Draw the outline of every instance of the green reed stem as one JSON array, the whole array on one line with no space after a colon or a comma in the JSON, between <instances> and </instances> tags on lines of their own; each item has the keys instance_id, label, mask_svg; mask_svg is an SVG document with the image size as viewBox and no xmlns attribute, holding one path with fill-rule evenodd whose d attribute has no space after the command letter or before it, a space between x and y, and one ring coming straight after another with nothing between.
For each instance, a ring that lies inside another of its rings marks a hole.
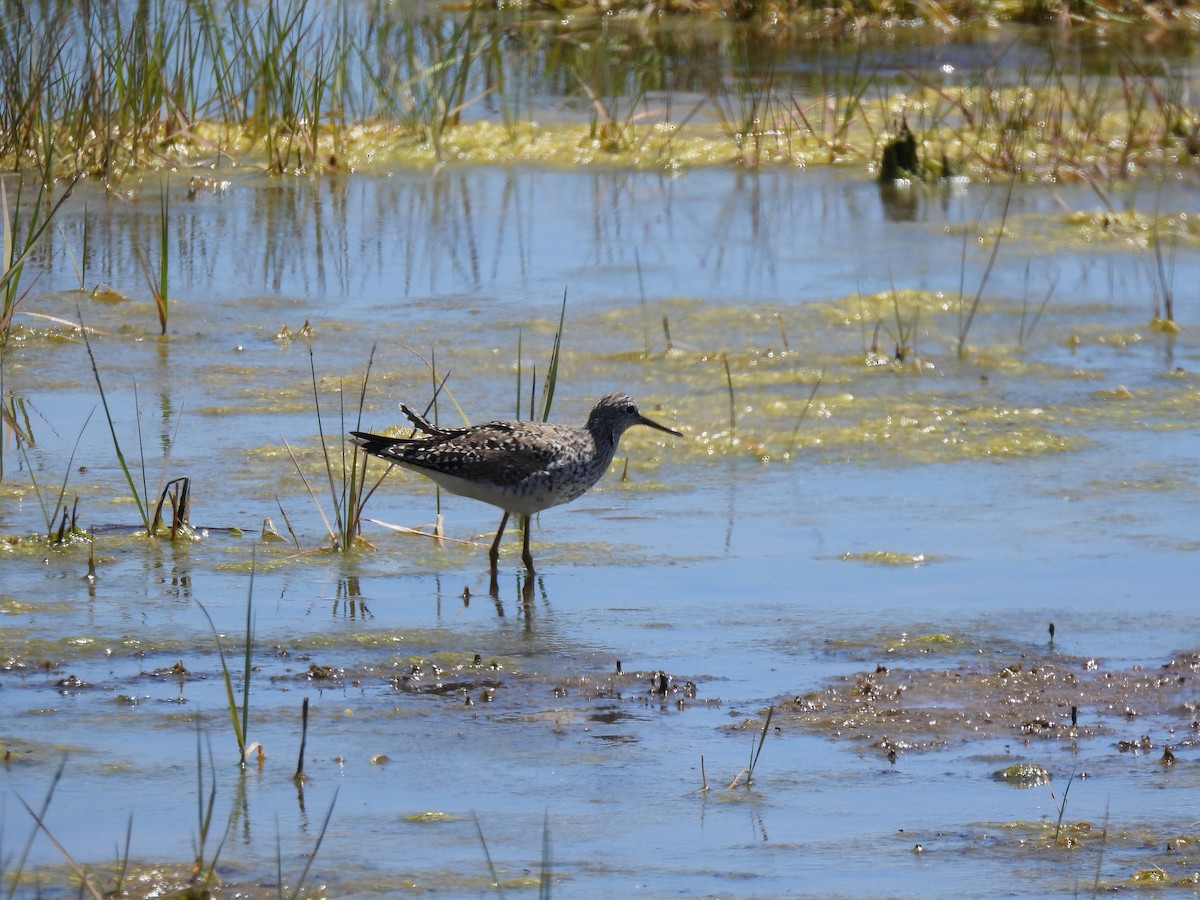
<instances>
[{"instance_id":1,"label":"green reed stem","mask_svg":"<svg viewBox=\"0 0 1200 900\"><path fill-rule=\"evenodd\" d=\"M130 494L136 505L140 516L149 536L152 530L146 507L135 485L133 477L121 448L103 387L95 357L88 336L87 329L83 322L81 312L77 309L81 331L94 376L97 385L119 465L124 475Z\"/></svg>"},{"instance_id":2,"label":"green reed stem","mask_svg":"<svg viewBox=\"0 0 1200 900\"><path fill-rule=\"evenodd\" d=\"M53 536L54 524L58 519L59 512L63 507L63 501L70 474L73 468L73 462L84 432L95 410L93 409L86 418L73 447L55 503L53 511L49 511L35 477L34 468L29 462L25 443L17 432L16 442L28 469L30 480L42 512L47 531L47 540L51 540Z\"/></svg>"},{"instance_id":3,"label":"green reed stem","mask_svg":"<svg viewBox=\"0 0 1200 900\"><path fill-rule=\"evenodd\" d=\"M735 440L736 430L736 414L734 390L731 371L727 353L722 353L722 360L726 377L729 402L730 444L732 446Z\"/></svg>"},{"instance_id":4,"label":"green reed stem","mask_svg":"<svg viewBox=\"0 0 1200 900\"><path fill-rule=\"evenodd\" d=\"M220 636L211 617L203 603L197 599L196 603L208 622L218 649L227 704L235 737L239 751L239 765L244 766L246 761L250 686L253 668L254 621L253 617L252 596L256 566L252 558L246 608L246 622L244 642L244 660L242 702L240 717L231 675Z\"/></svg>"},{"instance_id":5,"label":"green reed stem","mask_svg":"<svg viewBox=\"0 0 1200 900\"><path fill-rule=\"evenodd\" d=\"M291 900L298 900L307 878L327 832L340 789L335 789L330 805L324 817L315 843L312 851L308 856L293 891L290 896Z\"/></svg>"},{"instance_id":6,"label":"green reed stem","mask_svg":"<svg viewBox=\"0 0 1200 900\"><path fill-rule=\"evenodd\" d=\"M153 292L162 335L166 336L169 311L169 238L170 234L169 215L169 176L160 190L160 242L158 268L158 289Z\"/></svg>"},{"instance_id":7,"label":"green reed stem","mask_svg":"<svg viewBox=\"0 0 1200 900\"><path fill-rule=\"evenodd\" d=\"M1065 812L1066 803L1075 775L1073 771L1068 779L1068 781L1063 793L1062 801L1058 808L1058 814L1055 831L1054 840L1057 845L1060 834L1061 825Z\"/></svg>"},{"instance_id":8,"label":"green reed stem","mask_svg":"<svg viewBox=\"0 0 1200 900\"><path fill-rule=\"evenodd\" d=\"M21 290L21 278L25 263L71 194L78 179L77 175L71 179L55 201L47 208L47 190L40 188L36 189L28 221L23 230L21 226L21 201L25 177L19 178L16 197L10 217L7 189L0 179L0 212L3 216L2 241L0 264L0 347L7 343L13 318L26 293ZM48 169L42 173L43 185L52 184L53 178Z\"/></svg>"},{"instance_id":9,"label":"green reed stem","mask_svg":"<svg viewBox=\"0 0 1200 900\"><path fill-rule=\"evenodd\" d=\"M233 822L232 816L227 822L225 830L211 857L206 864L205 859L216 801L216 772L210 743L209 756L210 782L206 802L205 795L203 754L200 721L196 719L196 756L198 831L196 843L196 854L189 883L192 889L182 895L188 898L197 897L207 898L209 894L207 888L214 881L216 867Z\"/></svg>"},{"instance_id":10,"label":"green reed stem","mask_svg":"<svg viewBox=\"0 0 1200 900\"><path fill-rule=\"evenodd\" d=\"M561 344L564 331L565 317L565 312L567 304L567 290L565 287L560 312L560 318L555 335L548 371L543 385L541 402L540 421L545 422L549 420L550 413L557 382L561 352Z\"/></svg>"},{"instance_id":11,"label":"green reed stem","mask_svg":"<svg viewBox=\"0 0 1200 900\"><path fill-rule=\"evenodd\" d=\"M747 771L747 785L751 782L755 768L767 736L774 711L773 705L767 709L768 711L760 733L756 749L753 750L750 760L750 764Z\"/></svg>"},{"instance_id":12,"label":"green reed stem","mask_svg":"<svg viewBox=\"0 0 1200 900\"><path fill-rule=\"evenodd\" d=\"M51 797L64 771L66 763L65 757L55 774L41 810L36 812L19 794L15 794L22 805L34 820L37 826L21 858L17 871L21 871L33 839L39 828L59 852L79 880L79 896L88 896L95 900L104 900L105 895L93 884L86 870L72 858L68 851L50 830L45 821L45 817ZM18 885L18 879L14 878L9 896L13 896Z\"/></svg>"},{"instance_id":13,"label":"green reed stem","mask_svg":"<svg viewBox=\"0 0 1200 900\"><path fill-rule=\"evenodd\" d=\"M989 258L975 295L969 307L964 311L964 304L961 279L960 283L959 324L957 352L961 359L966 353L966 339L980 304L983 293L995 263L1003 239L1007 219L1018 173L1014 171L1010 179L998 229ZM962 262L962 279L965 279L965 234Z\"/></svg>"},{"instance_id":14,"label":"green reed stem","mask_svg":"<svg viewBox=\"0 0 1200 900\"><path fill-rule=\"evenodd\" d=\"M66 757L64 756L53 776L39 810L35 813L21 797L15 794L30 813L35 822L35 826L17 857L14 866L11 859L5 858L6 868L12 869L9 878L9 888L5 900L13 900L21 881L21 874L24 870L33 843L43 826L43 822L58 784L63 774L66 764Z\"/></svg>"}]
</instances>

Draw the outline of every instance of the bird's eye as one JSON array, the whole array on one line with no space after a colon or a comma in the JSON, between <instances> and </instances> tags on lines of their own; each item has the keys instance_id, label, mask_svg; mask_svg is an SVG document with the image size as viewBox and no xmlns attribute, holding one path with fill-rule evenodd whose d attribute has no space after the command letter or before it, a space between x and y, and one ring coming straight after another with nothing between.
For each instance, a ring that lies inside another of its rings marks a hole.
<instances>
[{"instance_id":1,"label":"bird's eye","mask_svg":"<svg viewBox=\"0 0 1200 900\"><path fill-rule=\"evenodd\" d=\"M625 408L625 412L629 415L638 415L638 410L636 405L630 402Z\"/></svg>"}]
</instances>

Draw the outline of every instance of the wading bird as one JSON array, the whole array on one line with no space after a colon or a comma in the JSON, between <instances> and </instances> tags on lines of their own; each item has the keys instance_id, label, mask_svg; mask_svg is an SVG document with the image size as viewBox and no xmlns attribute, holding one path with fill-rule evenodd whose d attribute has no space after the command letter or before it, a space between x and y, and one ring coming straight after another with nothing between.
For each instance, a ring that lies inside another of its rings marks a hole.
<instances>
[{"instance_id":1,"label":"wading bird","mask_svg":"<svg viewBox=\"0 0 1200 900\"><path fill-rule=\"evenodd\" d=\"M633 399L624 393L611 393L598 400L583 428L528 421L497 421L470 427L448 428L437 426L402 404L401 409L421 436L401 438L351 431L351 440L370 454L426 476L451 493L479 500L502 509L504 514L489 552L492 574L496 573L499 544L510 514L525 516L522 559L528 572L535 572L529 547L530 515L574 500L591 488L608 469L624 431L639 424L677 436L683 435L642 415Z\"/></svg>"}]
</instances>

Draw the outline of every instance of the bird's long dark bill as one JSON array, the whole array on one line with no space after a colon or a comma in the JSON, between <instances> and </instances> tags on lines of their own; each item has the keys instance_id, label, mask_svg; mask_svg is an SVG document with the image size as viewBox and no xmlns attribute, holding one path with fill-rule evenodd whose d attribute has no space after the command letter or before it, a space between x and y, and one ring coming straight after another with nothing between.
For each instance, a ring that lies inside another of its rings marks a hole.
<instances>
[{"instance_id":1,"label":"bird's long dark bill","mask_svg":"<svg viewBox=\"0 0 1200 900\"><path fill-rule=\"evenodd\" d=\"M681 433L675 430L660 424L644 416L639 416L639 424L647 426L673 435L682 437Z\"/></svg>"}]
</instances>

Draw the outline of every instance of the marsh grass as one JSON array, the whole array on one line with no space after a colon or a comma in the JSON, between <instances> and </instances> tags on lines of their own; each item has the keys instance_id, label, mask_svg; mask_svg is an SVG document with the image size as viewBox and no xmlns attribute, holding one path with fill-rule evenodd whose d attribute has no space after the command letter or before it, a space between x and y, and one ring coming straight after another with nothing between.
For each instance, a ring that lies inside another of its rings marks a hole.
<instances>
[{"instance_id":1,"label":"marsh grass","mask_svg":"<svg viewBox=\"0 0 1200 900\"><path fill-rule=\"evenodd\" d=\"M1036 329L1056 289L1061 273L1056 272L1052 278L1037 308L1031 312L1028 300L1028 288L1030 277L1030 265L1027 261L1025 269L1025 283L1026 289L1022 301L1021 315L1018 328L1018 345L1023 348Z\"/></svg>"},{"instance_id":2,"label":"marsh grass","mask_svg":"<svg viewBox=\"0 0 1200 900\"><path fill-rule=\"evenodd\" d=\"M472 809L472 819L475 826L478 840L484 856L492 886L496 891L498 896L503 897L504 893L482 827L480 820L476 811Z\"/></svg>"},{"instance_id":3,"label":"marsh grass","mask_svg":"<svg viewBox=\"0 0 1200 900\"><path fill-rule=\"evenodd\" d=\"M366 503L387 474L387 470L368 487L367 480L369 455L355 447L349 449L341 439L332 451L326 434L313 352L310 347L309 355L313 399L325 477L329 490L334 519L330 521L290 444L284 439L285 447L326 528L331 548L340 552L346 552L365 543L361 535L361 524ZM376 349L373 345L360 384L354 430L361 430L367 390ZM339 436L352 430L347 427L344 391L339 389ZM285 524L295 538L285 514Z\"/></svg>"},{"instance_id":4,"label":"marsh grass","mask_svg":"<svg viewBox=\"0 0 1200 900\"><path fill-rule=\"evenodd\" d=\"M0 83L8 100L0 114L0 157L51 171L64 160L111 185L133 168L169 166L176 155L210 154L218 160L247 151L260 154L269 173L339 167L350 128L381 118L415 139L433 144L440 155L442 138L477 97L468 94L479 77L477 59L493 38L481 28L477 4L454 16L416 14L375 3L362 8L341 1L328 6L303 0L271 0L261 6L230 0L201 0L188 4L151 0L129 7L106 1L77 8L63 0L9 8L0 38Z\"/></svg>"},{"instance_id":5,"label":"marsh grass","mask_svg":"<svg viewBox=\"0 0 1200 900\"><path fill-rule=\"evenodd\" d=\"M24 460L34 492L43 515L47 541L56 545L61 545L71 536L81 534L77 526L77 517L78 497L68 516L65 500L67 486L80 442L94 412L94 408L86 418L73 447L64 474L63 480L55 497L53 506L48 505L48 497L44 495L36 479L35 468L30 462L26 448L26 441L19 430L14 433L15 441ZM55 523L59 521L61 513L61 522L55 535Z\"/></svg>"},{"instance_id":6,"label":"marsh grass","mask_svg":"<svg viewBox=\"0 0 1200 900\"><path fill-rule=\"evenodd\" d=\"M13 317L32 286L22 286L22 277L28 259L71 194L77 179L73 177L54 199L49 190L53 182L53 175L45 171L31 189L34 193L32 204L22 204L27 179L20 173L17 177L17 192L10 212L7 187L4 179L0 177L0 212L3 216L2 241L0 252L0 347L6 346L11 330Z\"/></svg>"},{"instance_id":7,"label":"marsh grass","mask_svg":"<svg viewBox=\"0 0 1200 900\"><path fill-rule=\"evenodd\" d=\"M297 767L292 779L301 786L307 778L304 771L305 757L309 716L309 697L305 696L302 701L301 716L301 730L300 743L297 758Z\"/></svg>"},{"instance_id":8,"label":"marsh grass","mask_svg":"<svg viewBox=\"0 0 1200 900\"><path fill-rule=\"evenodd\" d=\"M1194 135L1200 133L1200 119L1178 99L1186 93L1179 78L1163 63L1135 63L1127 51L1109 73L1067 61L1051 48L1050 59L1043 65L1024 64L1016 68L1002 63L1015 42L1010 42L986 65L979 68L964 86L940 86L919 75L911 76L922 87L908 99L924 107L926 145L958 144L968 163L963 170L1016 172L1026 181L1085 181L1104 197L1099 185L1108 180L1152 172L1165 163L1184 164L1199 150Z\"/></svg>"},{"instance_id":9,"label":"marsh grass","mask_svg":"<svg viewBox=\"0 0 1200 900\"><path fill-rule=\"evenodd\" d=\"M165 876L166 867L155 865L141 878L131 880L133 817L127 819L122 846L118 845L111 878L101 883L90 869L76 860L47 824L46 817L67 765L66 757L59 763L41 805L36 809L18 794L13 794L35 823L18 854L0 856L0 882L5 883L4 898L13 900L32 887L40 897L45 887L39 880L31 884L25 869L34 840L40 832L61 855L77 882L74 891L78 897L96 900L129 895L131 889L139 896L160 896L184 900L205 900L216 895L220 880L218 866L235 819L232 813L219 836L213 826L218 797L216 772L211 746L207 747L207 767L204 759L205 741L197 718L196 723L196 821L195 852L181 886L171 885L172 876ZM339 793L335 790L312 847L289 892L285 894L281 852L277 852L277 897L299 900L329 828Z\"/></svg>"},{"instance_id":10,"label":"marsh grass","mask_svg":"<svg viewBox=\"0 0 1200 900\"><path fill-rule=\"evenodd\" d=\"M1152 325L1162 332L1177 333L1180 329L1175 318L1175 304L1174 281L1176 258L1176 242L1172 241L1164 258L1161 230L1161 199L1164 183L1160 181L1155 202L1150 240L1154 255L1153 304L1153 314Z\"/></svg>"},{"instance_id":11,"label":"marsh grass","mask_svg":"<svg viewBox=\"0 0 1200 900\"><path fill-rule=\"evenodd\" d=\"M188 888L182 895L190 900L210 897L210 890L217 880L216 868L233 822L232 816L227 820L225 829L208 859L205 859L212 837L213 816L217 798L217 784L215 762L210 744L208 748L208 761L209 777L207 795L205 789L203 750L201 742L202 733L197 719L196 730L197 827L196 840L196 852L191 868Z\"/></svg>"},{"instance_id":12,"label":"marsh grass","mask_svg":"<svg viewBox=\"0 0 1200 900\"><path fill-rule=\"evenodd\" d=\"M183 476L168 481L160 493L153 515L150 528L152 533L157 534L161 528L168 528L170 539L174 541L183 534L191 531L189 519L191 482L189 477ZM163 516L164 507L169 505L171 513L171 521L168 527Z\"/></svg>"},{"instance_id":13,"label":"marsh grass","mask_svg":"<svg viewBox=\"0 0 1200 900\"><path fill-rule=\"evenodd\" d=\"M890 290L892 313L892 327L888 326L881 318L877 321L871 349L872 353L878 356L886 356L879 345L879 333L882 329L892 339L894 348L891 357L895 362L904 363L914 358L921 311L919 303L914 302L907 315L902 309L899 295L893 283Z\"/></svg>"},{"instance_id":14,"label":"marsh grass","mask_svg":"<svg viewBox=\"0 0 1200 900\"><path fill-rule=\"evenodd\" d=\"M148 535L152 534L151 524L143 498L134 481L133 476L121 447L100 375L99 370L87 331L80 314L79 319L81 332L99 394L118 462L125 479L129 493L136 506L143 525ZM145 474L143 465L143 488L144 490Z\"/></svg>"},{"instance_id":15,"label":"marsh grass","mask_svg":"<svg viewBox=\"0 0 1200 900\"><path fill-rule=\"evenodd\" d=\"M709 71L705 90L708 101L715 114L721 130L735 147L738 161L744 166L755 167L771 156L791 159L790 148L786 142L789 131L775 127L787 112L777 90L776 62L773 56L753 74L745 45L738 43L730 52L727 71L721 65Z\"/></svg>"},{"instance_id":16,"label":"marsh grass","mask_svg":"<svg viewBox=\"0 0 1200 900\"><path fill-rule=\"evenodd\" d=\"M613 153L636 150L645 144L649 134L639 137L634 125L652 114L645 106L649 92L664 86L663 72L666 61L662 48L654 42L628 42L615 35L608 37L606 28L602 33L605 39L586 44L575 54L570 66L570 75L587 99L590 108L589 125L589 138L604 151Z\"/></svg>"},{"instance_id":17,"label":"marsh grass","mask_svg":"<svg viewBox=\"0 0 1200 900\"><path fill-rule=\"evenodd\" d=\"M138 261L155 305L159 323L161 335L166 336L169 313L169 185L169 177L160 188L160 209L158 250L153 262L150 254L135 237L134 246Z\"/></svg>"},{"instance_id":18,"label":"marsh grass","mask_svg":"<svg viewBox=\"0 0 1200 900\"><path fill-rule=\"evenodd\" d=\"M965 358L967 351L966 341L980 305L985 288L995 264L1006 229L1007 219L1015 186L1016 174L1010 179L999 221L992 244L988 260L973 298L968 302L965 297L966 266L968 233L964 230L962 250L960 260L960 284L958 302L958 324L956 346L959 358Z\"/></svg>"},{"instance_id":19,"label":"marsh grass","mask_svg":"<svg viewBox=\"0 0 1200 900\"><path fill-rule=\"evenodd\" d=\"M240 80L231 103L242 108L243 122L264 147L268 171L279 174L293 169L292 159L295 155L295 170L302 169L316 160L319 126L327 108L334 108L337 98L328 94L335 81L336 61L346 59L343 53L328 51L322 42L310 43L310 29L316 27L306 2L284 4L272 2L267 4L265 14L250 6L243 6L231 17L233 46L237 52L231 59L227 46L220 49L221 58L241 67Z\"/></svg>"},{"instance_id":20,"label":"marsh grass","mask_svg":"<svg viewBox=\"0 0 1200 900\"><path fill-rule=\"evenodd\" d=\"M565 325L565 316L567 305L567 290L564 289L558 324L554 336L547 373L543 386L538 410L536 414L541 422L548 422L557 385L561 358L562 341Z\"/></svg>"},{"instance_id":21,"label":"marsh grass","mask_svg":"<svg viewBox=\"0 0 1200 900\"><path fill-rule=\"evenodd\" d=\"M337 548L344 551L350 549L359 538L361 530L361 512L366 499L364 493L368 456L356 449L351 450L348 464L346 457L346 444L339 436L347 432L343 392L339 391L340 424L338 445L339 465L335 467L326 438L321 413L313 353L310 347L310 372L312 377L314 404L325 467L325 471L336 520L336 533L334 537ZM360 429L366 394L376 347L372 347L361 382L355 425Z\"/></svg>"},{"instance_id":22,"label":"marsh grass","mask_svg":"<svg viewBox=\"0 0 1200 900\"><path fill-rule=\"evenodd\" d=\"M1058 811L1054 835L1054 842L1057 846L1060 837L1062 822L1065 812L1069 792L1075 777L1075 773L1073 770L1065 786L1061 802L1056 804ZM1051 787L1051 797L1055 800L1053 789Z\"/></svg>"},{"instance_id":23,"label":"marsh grass","mask_svg":"<svg viewBox=\"0 0 1200 900\"><path fill-rule=\"evenodd\" d=\"M865 136L872 146L875 142L874 129L864 107L864 99L873 86L878 85L877 72L867 72L867 47L863 42L857 42L849 71L845 74L839 66L830 68L821 55L817 74L819 81L811 101L806 102L794 95L789 97L789 119L820 148L826 161L831 163L843 160L849 155L867 156L871 153L865 141L855 143L852 130L856 121L865 126Z\"/></svg>"},{"instance_id":24,"label":"marsh grass","mask_svg":"<svg viewBox=\"0 0 1200 900\"><path fill-rule=\"evenodd\" d=\"M731 790L740 783L749 787L753 782L753 776L768 733L775 709L774 705L768 708L762 727L759 732L757 744L752 745L748 767L738 773L726 788Z\"/></svg>"},{"instance_id":25,"label":"marsh grass","mask_svg":"<svg viewBox=\"0 0 1200 900\"><path fill-rule=\"evenodd\" d=\"M65 769L66 759L64 758L55 772L41 807L35 811L23 797L14 793L20 803L35 822L35 826L18 859L14 870L10 875L10 886L7 898L14 898L21 882L21 876L34 839L39 831L43 833L64 859L68 866L79 880L78 891L80 897L88 897L94 900L103 900L108 895L94 883L85 868L75 861L67 849L58 839L46 824L45 819L51 800Z\"/></svg>"},{"instance_id":26,"label":"marsh grass","mask_svg":"<svg viewBox=\"0 0 1200 900\"><path fill-rule=\"evenodd\" d=\"M81 313L77 310L79 330L82 335L119 466L125 479L129 495L134 502L147 538L156 538L166 530L171 540L194 537L195 533L188 520L191 489L190 479L183 477L168 480L167 473L171 452L177 439L182 420L177 420L175 431L167 445L163 473L156 506L150 515L150 494L147 480L146 463L141 431L141 415L136 381L133 386L134 403L137 422L141 485L140 489L135 481L133 473L122 449L86 326L83 322ZM164 507L169 504L172 512L170 526L166 526L162 514Z\"/></svg>"},{"instance_id":27,"label":"marsh grass","mask_svg":"<svg viewBox=\"0 0 1200 900\"><path fill-rule=\"evenodd\" d=\"M289 900L298 900L310 873L313 864L327 833L332 816L337 800L339 791L335 790L328 809L323 819L312 850L307 856L303 867L289 896ZM281 900L284 895L283 891L282 852L277 854L277 873L278 895Z\"/></svg>"},{"instance_id":28,"label":"marsh grass","mask_svg":"<svg viewBox=\"0 0 1200 900\"><path fill-rule=\"evenodd\" d=\"M770 5L771 27L714 41L709 28L683 40L672 14L753 14L759 0L714 0L660 5L634 27L612 20L615 8L638 9L641 2L608 4L590 16L582 3L551 24L539 11L494 9L479 2L435 12L395 4L272 0L253 6L234 0L146 0L129 8L108 0L78 8L65 0L16 6L0 34L0 85L9 101L0 111L0 158L19 171L34 168L45 180L86 171L113 186L130 170L242 159L273 173L342 170L391 150L422 148L419 159L446 162L461 154L477 159L477 145L451 139L470 107L489 97L510 136L505 149L489 141L489 154L522 153L522 109L533 127L530 84L542 83L547 94L585 95L590 138L601 148L655 165L674 158L674 141L703 107L697 139L708 141L714 121L741 166L871 160L890 124L910 114L919 118L926 159L940 155L946 175L945 147L958 146L963 168L979 174L1020 171L1023 178L1087 179L1096 183L1145 171L1147 159L1185 161L1200 152L1200 121L1191 105L1189 77L1148 54L1126 52L1106 76L1052 51L1048 63L1003 65L1011 43L966 78L911 70L912 95L901 95L874 68L870 22L897 22L898 9L952 31L959 24L947 4L856 2L866 20L827 15L814 36L783 22L810 23L819 10L809 1ZM698 82L706 98L672 128L640 124L670 110L672 90ZM780 61L800 53L819 62L800 88L781 76ZM652 90L665 93L663 109L649 110L646 100ZM711 149L700 154L707 163L730 161L727 154ZM985 4L1009 18L1020 3ZM1080 6L1075 21L1084 23L1100 7Z\"/></svg>"},{"instance_id":29,"label":"marsh grass","mask_svg":"<svg viewBox=\"0 0 1200 900\"><path fill-rule=\"evenodd\" d=\"M784 451L784 459L791 457L799 431L812 407L815 397L825 378L826 370L822 369L812 387L807 398L805 405L799 416L791 434L788 444Z\"/></svg>"},{"instance_id":30,"label":"marsh grass","mask_svg":"<svg viewBox=\"0 0 1200 900\"><path fill-rule=\"evenodd\" d=\"M729 442L731 449L736 443L736 402L732 374L727 353L722 352L721 357L724 370L728 397L729 417Z\"/></svg>"},{"instance_id":31,"label":"marsh grass","mask_svg":"<svg viewBox=\"0 0 1200 900\"><path fill-rule=\"evenodd\" d=\"M541 859L539 869L539 877L538 894L539 900L550 900L553 872L551 861L549 816L548 811L544 811Z\"/></svg>"}]
</instances>

